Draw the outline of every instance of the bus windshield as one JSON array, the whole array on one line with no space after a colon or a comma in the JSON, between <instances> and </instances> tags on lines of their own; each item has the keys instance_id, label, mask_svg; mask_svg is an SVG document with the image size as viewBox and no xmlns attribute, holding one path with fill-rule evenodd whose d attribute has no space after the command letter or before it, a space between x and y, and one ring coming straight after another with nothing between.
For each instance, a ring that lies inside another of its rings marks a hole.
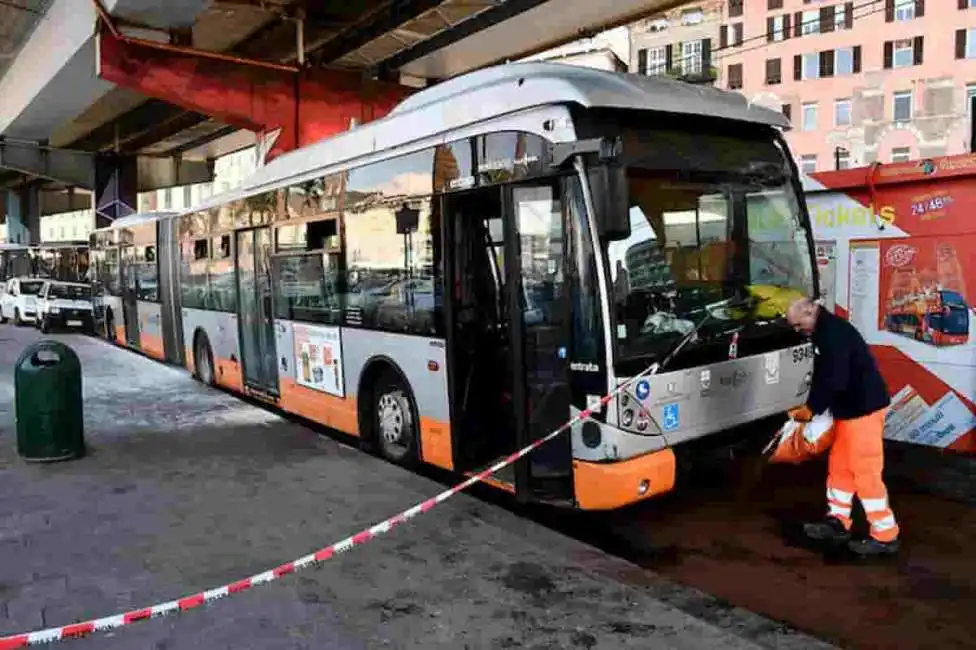
<instances>
[{"instance_id":1,"label":"bus windshield","mask_svg":"<svg viewBox=\"0 0 976 650\"><path fill-rule=\"evenodd\" d=\"M705 316L705 305L745 295L750 285L769 285L807 296L814 294L809 234L801 218L800 204L781 151L771 138L759 139L668 133L659 151L629 162L630 235L626 240L608 242L607 252L616 325L618 362L663 352ZM749 313L725 311L713 326L722 332Z\"/></svg>"}]
</instances>

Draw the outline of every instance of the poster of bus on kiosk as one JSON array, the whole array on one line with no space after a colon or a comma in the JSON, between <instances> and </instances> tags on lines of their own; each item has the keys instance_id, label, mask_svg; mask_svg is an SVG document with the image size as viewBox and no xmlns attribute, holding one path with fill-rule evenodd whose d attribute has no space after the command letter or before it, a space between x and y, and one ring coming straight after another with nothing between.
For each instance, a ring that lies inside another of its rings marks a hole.
<instances>
[{"instance_id":1,"label":"poster of bus on kiosk","mask_svg":"<svg viewBox=\"0 0 976 650\"><path fill-rule=\"evenodd\" d=\"M976 452L976 253L976 221L970 217L976 202L976 155L970 155L818 173L803 179L816 240L833 246L834 255L818 262L820 273L833 281L834 312L851 320L871 346L893 398L884 433L887 439L966 452Z\"/></svg>"}]
</instances>

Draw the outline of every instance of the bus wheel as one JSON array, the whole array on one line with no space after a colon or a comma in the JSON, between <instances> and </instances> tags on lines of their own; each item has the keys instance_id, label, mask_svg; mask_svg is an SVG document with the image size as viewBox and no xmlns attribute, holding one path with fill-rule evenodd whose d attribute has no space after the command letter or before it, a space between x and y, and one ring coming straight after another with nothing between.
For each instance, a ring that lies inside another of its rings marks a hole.
<instances>
[{"instance_id":1,"label":"bus wheel","mask_svg":"<svg viewBox=\"0 0 976 650\"><path fill-rule=\"evenodd\" d=\"M408 466L414 465L417 460L418 421L408 389L396 373L388 371L379 378L374 390L374 428L377 445L382 456L395 463Z\"/></svg>"},{"instance_id":2,"label":"bus wheel","mask_svg":"<svg viewBox=\"0 0 976 650\"><path fill-rule=\"evenodd\" d=\"M195 375L198 380L209 386L214 386L214 369L213 357L208 340L205 336L201 335L197 337L197 339L194 350L194 365L196 370Z\"/></svg>"}]
</instances>

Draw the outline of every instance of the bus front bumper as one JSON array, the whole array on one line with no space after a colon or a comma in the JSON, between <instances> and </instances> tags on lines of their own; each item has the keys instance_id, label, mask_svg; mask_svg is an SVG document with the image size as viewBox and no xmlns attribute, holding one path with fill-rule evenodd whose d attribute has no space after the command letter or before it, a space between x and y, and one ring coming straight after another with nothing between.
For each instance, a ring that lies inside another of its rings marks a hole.
<instances>
[{"instance_id":1,"label":"bus front bumper","mask_svg":"<svg viewBox=\"0 0 976 650\"><path fill-rule=\"evenodd\" d=\"M624 460L603 462L586 461L577 459L573 461L575 498L579 508L586 510L611 510L671 491L675 485L677 464L674 452L670 447L661 450Z\"/></svg>"}]
</instances>

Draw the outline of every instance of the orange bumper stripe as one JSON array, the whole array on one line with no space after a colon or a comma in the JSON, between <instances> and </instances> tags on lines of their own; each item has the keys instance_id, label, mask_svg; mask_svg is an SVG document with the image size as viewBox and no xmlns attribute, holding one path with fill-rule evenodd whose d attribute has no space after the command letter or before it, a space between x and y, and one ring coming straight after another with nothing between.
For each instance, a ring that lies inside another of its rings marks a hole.
<instances>
[{"instance_id":1,"label":"orange bumper stripe","mask_svg":"<svg viewBox=\"0 0 976 650\"><path fill-rule=\"evenodd\" d=\"M574 478L576 499L580 509L593 510L607 510L617 508L668 492L674 488L676 475L675 453L669 448L623 461L598 463L579 460L574 460ZM647 490L641 493L641 485L647 481Z\"/></svg>"}]
</instances>

